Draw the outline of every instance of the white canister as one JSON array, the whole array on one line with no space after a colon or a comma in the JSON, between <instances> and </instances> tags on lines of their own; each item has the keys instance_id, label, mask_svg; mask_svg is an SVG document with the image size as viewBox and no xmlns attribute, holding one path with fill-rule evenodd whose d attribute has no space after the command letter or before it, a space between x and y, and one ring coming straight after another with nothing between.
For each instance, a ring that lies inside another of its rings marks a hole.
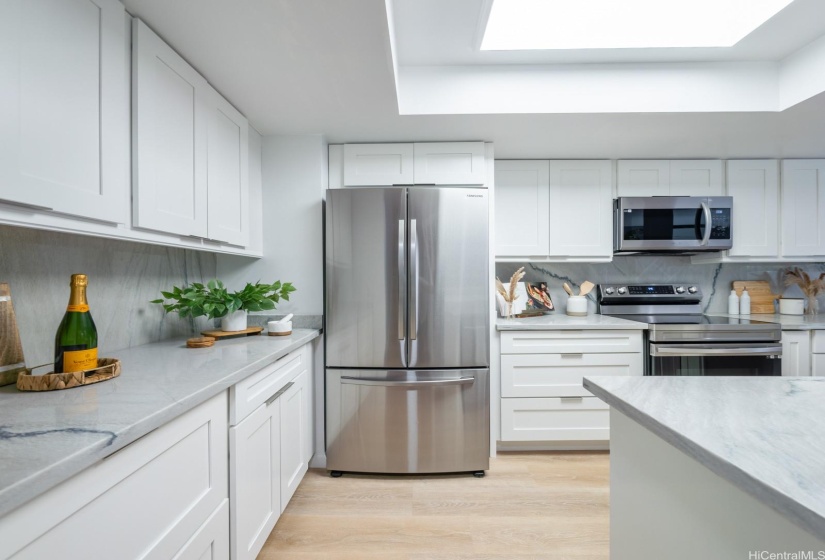
<instances>
[{"instance_id":1,"label":"white canister","mask_svg":"<svg viewBox=\"0 0 825 560\"><path fill-rule=\"evenodd\" d=\"M221 318L221 330L225 332L242 331L247 329L247 310L237 310L239 311L232 312Z\"/></svg>"},{"instance_id":2,"label":"white canister","mask_svg":"<svg viewBox=\"0 0 825 560\"><path fill-rule=\"evenodd\" d=\"M588 299L584 296L569 296L567 301L566 314L572 316L586 316L588 313Z\"/></svg>"},{"instance_id":3,"label":"white canister","mask_svg":"<svg viewBox=\"0 0 825 560\"><path fill-rule=\"evenodd\" d=\"M783 298L779 298L779 313L787 315L803 315L804 309L804 299Z\"/></svg>"}]
</instances>

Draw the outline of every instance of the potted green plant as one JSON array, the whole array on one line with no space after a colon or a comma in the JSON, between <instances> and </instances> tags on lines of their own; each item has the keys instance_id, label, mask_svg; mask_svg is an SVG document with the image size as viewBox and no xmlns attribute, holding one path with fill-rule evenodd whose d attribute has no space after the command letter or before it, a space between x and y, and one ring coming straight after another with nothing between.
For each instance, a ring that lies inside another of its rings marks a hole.
<instances>
[{"instance_id":1,"label":"potted green plant","mask_svg":"<svg viewBox=\"0 0 825 560\"><path fill-rule=\"evenodd\" d=\"M271 284L249 283L240 291L229 292L220 280L211 280L205 285L196 282L185 288L174 286L170 292L162 291L163 298L154 300L150 303L161 304L167 313L176 312L181 317L194 317L205 316L211 319L221 318L221 330L226 331L239 331L247 328L247 313L251 311L273 310L281 299L289 301L289 294L296 291L292 284L278 281Z\"/></svg>"}]
</instances>

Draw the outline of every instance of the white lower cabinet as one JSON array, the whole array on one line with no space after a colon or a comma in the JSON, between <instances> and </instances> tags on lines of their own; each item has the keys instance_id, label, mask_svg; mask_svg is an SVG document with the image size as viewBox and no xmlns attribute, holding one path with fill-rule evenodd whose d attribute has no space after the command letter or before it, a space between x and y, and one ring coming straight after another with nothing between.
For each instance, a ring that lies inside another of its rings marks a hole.
<instances>
[{"instance_id":1,"label":"white lower cabinet","mask_svg":"<svg viewBox=\"0 0 825 560\"><path fill-rule=\"evenodd\" d=\"M129 558L164 559L228 558L228 524L221 521L226 519L228 491L227 460L227 394L224 392L124 448L4 517L0 527L0 559L80 558L93 559Z\"/></svg>"},{"instance_id":2,"label":"white lower cabinet","mask_svg":"<svg viewBox=\"0 0 825 560\"><path fill-rule=\"evenodd\" d=\"M306 345L292 352L233 387L230 416L237 424L229 428L230 486L230 527L232 558L236 560L255 559L307 471L311 452L311 385L309 381L311 373L311 346ZM260 403L252 412L248 412L249 403Z\"/></svg>"},{"instance_id":3,"label":"white lower cabinet","mask_svg":"<svg viewBox=\"0 0 825 560\"><path fill-rule=\"evenodd\" d=\"M782 331L782 376L811 376L811 331Z\"/></svg>"},{"instance_id":4,"label":"white lower cabinet","mask_svg":"<svg viewBox=\"0 0 825 560\"><path fill-rule=\"evenodd\" d=\"M501 333L501 442L551 442L562 445L572 442L603 442L609 440L609 407L582 387L584 376L643 375L642 332L637 330L558 330L554 331L513 331Z\"/></svg>"}]
</instances>

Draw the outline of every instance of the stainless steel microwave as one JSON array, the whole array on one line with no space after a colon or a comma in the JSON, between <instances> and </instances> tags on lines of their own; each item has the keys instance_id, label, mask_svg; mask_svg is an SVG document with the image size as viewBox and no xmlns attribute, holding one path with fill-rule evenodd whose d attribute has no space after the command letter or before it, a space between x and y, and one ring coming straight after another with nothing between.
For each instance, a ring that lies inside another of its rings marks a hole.
<instances>
[{"instance_id":1,"label":"stainless steel microwave","mask_svg":"<svg viewBox=\"0 0 825 560\"><path fill-rule=\"evenodd\" d=\"M720 251L732 248L732 197L621 197L614 200L614 253L689 253Z\"/></svg>"}]
</instances>

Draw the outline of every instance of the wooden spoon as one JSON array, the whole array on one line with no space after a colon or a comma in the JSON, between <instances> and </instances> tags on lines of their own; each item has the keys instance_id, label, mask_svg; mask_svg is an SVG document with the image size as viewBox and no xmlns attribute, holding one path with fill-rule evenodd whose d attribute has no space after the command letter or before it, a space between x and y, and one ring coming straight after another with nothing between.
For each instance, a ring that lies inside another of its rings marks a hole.
<instances>
[{"instance_id":1,"label":"wooden spoon","mask_svg":"<svg viewBox=\"0 0 825 560\"><path fill-rule=\"evenodd\" d=\"M581 284L580 291L580 296L585 296L590 293L595 286L592 282L588 281L586 281Z\"/></svg>"},{"instance_id":2,"label":"wooden spoon","mask_svg":"<svg viewBox=\"0 0 825 560\"><path fill-rule=\"evenodd\" d=\"M563 288L571 297L573 294L573 292L570 286L566 282L563 284Z\"/></svg>"}]
</instances>

